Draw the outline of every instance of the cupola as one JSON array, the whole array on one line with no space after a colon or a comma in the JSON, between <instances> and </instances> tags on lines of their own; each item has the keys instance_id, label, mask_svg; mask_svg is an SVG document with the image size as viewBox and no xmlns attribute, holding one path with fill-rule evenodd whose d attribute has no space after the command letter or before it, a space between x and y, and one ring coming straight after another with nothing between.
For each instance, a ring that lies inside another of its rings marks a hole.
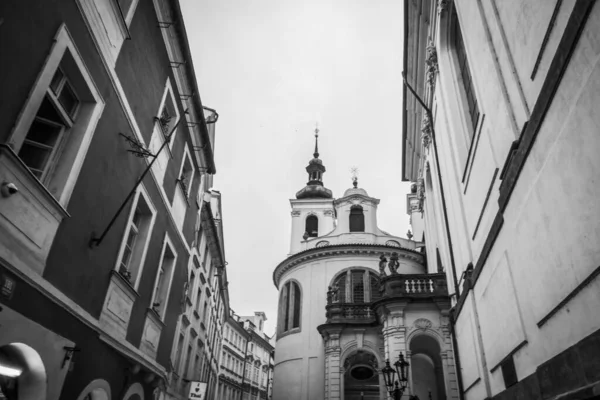
<instances>
[{"instance_id":1,"label":"cupola","mask_svg":"<svg viewBox=\"0 0 600 400\"><path fill-rule=\"evenodd\" d=\"M296 199L312 199L319 198L332 199L332 191L324 187L323 182L323 174L325 173L326 169L321 159L319 159L318 144L318 137L319 129L315 128L315 149L313 155L313 159L310 160L306 169L308 176L308 181L305 187L296 193Z\"/></svg>"}]
</instances>

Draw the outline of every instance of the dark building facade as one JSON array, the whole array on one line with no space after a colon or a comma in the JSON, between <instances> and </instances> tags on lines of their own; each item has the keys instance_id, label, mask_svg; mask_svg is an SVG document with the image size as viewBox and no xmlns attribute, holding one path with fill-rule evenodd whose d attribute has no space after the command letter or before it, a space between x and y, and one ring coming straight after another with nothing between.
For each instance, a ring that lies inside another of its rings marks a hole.
<instances>
[{"instance_id":1,"label":"dark building facade","mask_svg":"<svg viewBox=\"0 0 600 400\"><path fill-rule=\"evenodd\" d=\"M39 1L4 1L0 6L0 52L4 61L0 67L0 81L4 88L0 104L0 303L0 388L5 397L19 399L147 399L160 397L168 384L176 326L182 311L182 300L203 197L199 189L207 187L206 181L216 172L213 155L214 135L209 135L178 1L158 0L111 0Z\"/></svg>"}]
</instances>

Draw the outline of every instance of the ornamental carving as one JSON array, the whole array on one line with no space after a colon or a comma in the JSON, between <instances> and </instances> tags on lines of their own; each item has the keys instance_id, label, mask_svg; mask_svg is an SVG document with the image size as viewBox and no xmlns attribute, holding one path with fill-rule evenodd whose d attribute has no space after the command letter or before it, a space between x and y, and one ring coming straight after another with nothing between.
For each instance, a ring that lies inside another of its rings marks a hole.
<instances>
[{"instance_id":1,"label":"ornamental carving","mask_svg":"<svg viewBox=\"0 0 600 400\"><path fill-rule=\"evenodd\" d=\"M423 212L423 205L425 198L425 192L424 179L420 177L417 181L417 199L419 202L418 207L418 211Z\"/></svg>"},{"instance_id":2,"label":"ornamental carving","mask_svg":"<svg viewBox=\"0 0 600 400\"><path fill-rule=\"evenodd\" d=\"M386 276L385 272L385 268L387 264L387 260L384 254L383 253L380 257L379 267L380 275L382 278ZM381 287L380 288L381 290Z\"/></svg>"},{"instance_id":3,"label":"ornamental carving","mask_svg":"<svg viewBox=\"0 0 600 400\"><path fill-rule=\"evenodd\" d=\"M426 71L426 77L428 85L432 88L432 94L435 89L435 85L436 75L438 71L438 63L437 52L434 43L430 38L428 45L426 49L426 58L425 62L427 66Z\"/></svg>"},{"instance_id":4,"label":"ornamental carving","mask_svg":"<svg viewBox=\"0 0 600 400\"><path fill-rule=\"evenodd\" d=\"M334 213L334 211L332 210L325 210L324 213L325 216L332 216Z\"/></svg>"},{"instance_id":5,"label":"ornamental carving","mask_svg":"<svg viewBox=\"0 0 600 400\"><path fill-rule=\"evenodd\" d=\"M385 244L386 246L395 247L401 247L399 242L398 242L394 240L387 240Z\"/></svg>"},{"instance_id":6,"label":"ornamental carving","mask_svg":"<svg viewBox=\"0 0 600 400\"><path fill-rule=\"evenodd\" d=\"M398 258L399 260L398 254L394 252L390 257L390 259L388 263L388 267L391 275L395 275L397 274L397 270L399 266L399 263Z\"/></svg>"},{"instance_id":7,"label":"ornamental carving","mask_svg":"<svg viewBox=\"0 0 600 400\"><path fill-rule=\"evenodd\" d=\"M447 9L449 1L447 0L438 0L438 10L437 10L439 15L442 15L445 10Z\"/></svg>"},{"instance_id":8,"label":"ornamental carving","mask_svg":"<svg viewBox=\"0 0 600 400\"><path fill-rule=\"evenodd\" d=\"M295 210L291 212L292 217L299 217L301 214L301 212L297 210Z\"/></svg>"},{"instance_id":9,"label":"ornamental carving","mask_svg":"<svg viewBox=\"0 0 600 400\"><path fill-rule=\"evenodd\" d=\"M319 241L316 245L315 247L319 247L317 248L328 246L330 244L329 241L323 240L324 241Z\"/></svg>"},{"instance_id":10,"label":"ornamental carving","mask_svg":"<svg viewBox=\"0 0 600 400\"><path fill-rule=\"evenodd\" d=\"M416 320L415 319L414 326L415 328L424 330L429 329L432 327L432 322L429 320L424 318L420 318Z\"/></svg>"},{"instance_id":11,"label":"ornamental carving","mask_svg":"<svg viewBox=\"0 0 600 400\"><path fill-rule=\"evenodd\" d=\"M428 149L431 142L431 135L432 131L431 122L428 113L424 113L423 115L421 129L421 133L422 133L421 137L423 146L427 149Z\"/></svg>"}]
</instances>

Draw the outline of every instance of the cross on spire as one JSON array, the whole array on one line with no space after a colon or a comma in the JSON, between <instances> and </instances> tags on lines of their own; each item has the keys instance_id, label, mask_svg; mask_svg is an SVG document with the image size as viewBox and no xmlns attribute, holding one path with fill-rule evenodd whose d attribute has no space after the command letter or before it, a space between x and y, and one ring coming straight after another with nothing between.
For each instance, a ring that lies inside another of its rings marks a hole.
<instances>
[{"instance_id":1,"label":"cross on spire","mask_svg":"<svg viewBox=\"0 0 600 400\"><path fill-rule=\"evenodd\" d=\"M350 171L351 173L353 184L354 188L357 188L358 180L358 175L359 171L358 167L351 167Z\"/></svg>"},{"instance_id":2,"label":"cross on spire","mask_svg":"<svg viewBox=\"0 0 600 400\"><path fill-rule=\"evenodd\" d=\"M314 155L313 153L314 158L318 158L319 157L318 146L318 137L319 131L318 127L318 123L317 121L316 126L314 131L315 133L315 148Z\"/></svg>"}]
</instances>

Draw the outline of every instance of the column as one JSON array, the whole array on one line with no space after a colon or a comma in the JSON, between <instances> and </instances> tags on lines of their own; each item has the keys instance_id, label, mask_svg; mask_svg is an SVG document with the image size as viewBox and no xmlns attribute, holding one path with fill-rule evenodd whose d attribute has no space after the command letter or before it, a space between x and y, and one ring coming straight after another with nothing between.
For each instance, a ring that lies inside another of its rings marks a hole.
<instances>
[{"instance_id":1,"label":"column","mask_svg":"<svg viewBox=\"0 0 600 400\"><path fill-rule=\"evenodd\" d=\"M339 400L341 397L341 389L342 391L340 373L341 369L340 360L341 355L340 340L341 329L335 331L326 333L325 346L325 400Z\"/></svg>"}]
</instances>

